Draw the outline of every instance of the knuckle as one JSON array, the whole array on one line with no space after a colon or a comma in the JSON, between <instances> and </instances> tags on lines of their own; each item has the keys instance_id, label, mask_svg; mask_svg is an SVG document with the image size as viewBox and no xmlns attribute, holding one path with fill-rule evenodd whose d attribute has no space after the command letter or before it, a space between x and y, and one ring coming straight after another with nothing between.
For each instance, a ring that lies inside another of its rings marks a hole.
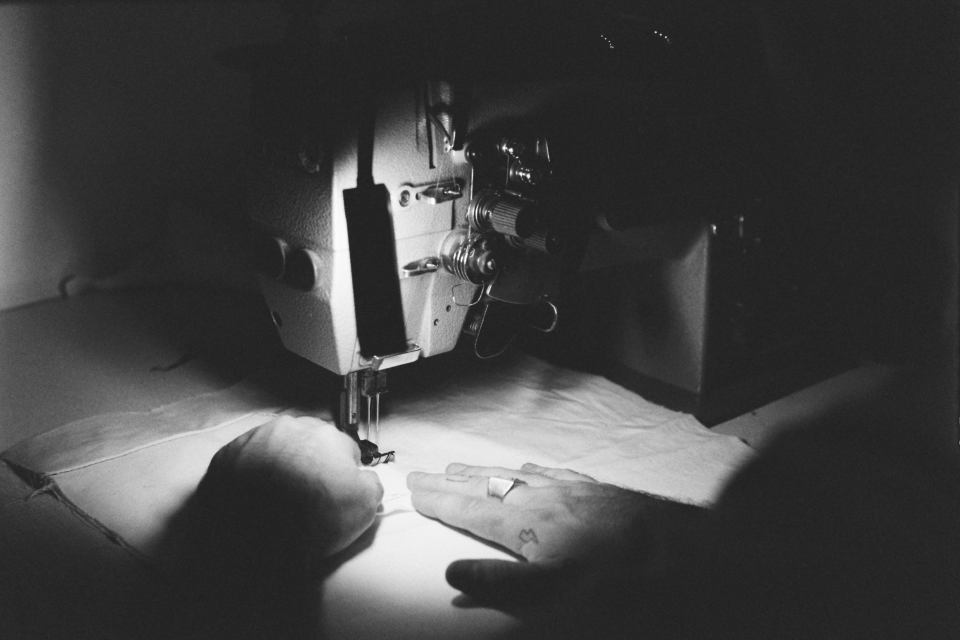
<instances>
[{"instance_id":1,"label":"knuckle","mask_svg":"<svg viewBox=\"0 0 960 640\"><path fill-rule=\"evenodd\" d=\"M486 477L477 477L470 480L471 493L477 495L481 496L485 499L489 498L487 493L489 484L489 479Z\"/></svg>"},{"instance_id":2,"label":"knuckle","mask_svg":"<svg viewBox=\"0 0 960 640\"><path fill-rule=\"evenodd\" d=\"M465 515L472 518L483 514L485 505L479 500L473 499L475 500L468 500L463 506L463 511Z\"/></svg>"},{"instance_id":3,"label":"knuckle","mask_svg":"<svg viewBox=\"0 0 960 640\"><path fill-rule=\"evenodd\" d=\"M280 430L285 430L295 428L297 424L297 419L289 415L283 415L273 420L264 426L269 430L273 431Z\"/></svg>"},{"instance_id":4,"label":"knuckle","mask_svg":"<svg viewBox=\"0 0 960 640\"><path fill-rule=\"evenodd\" d=\"M363 471L358 471L365 482L368 491L374 504L379 505L382 500L384 493L384 488L378 476L374 472L367 470L361 470Z\"/></svg>"},{"instance_id":5,"label":"knuckle","mask_svg":"<svg viewBox=\"0 0 960 640\"><path fill-rule=\"evenodd\" d=\"M411 494L411 504L415 510L428 516L433 516L433 511L431 501L428 494L415 492Z\"/></svg>"}]
</instances>

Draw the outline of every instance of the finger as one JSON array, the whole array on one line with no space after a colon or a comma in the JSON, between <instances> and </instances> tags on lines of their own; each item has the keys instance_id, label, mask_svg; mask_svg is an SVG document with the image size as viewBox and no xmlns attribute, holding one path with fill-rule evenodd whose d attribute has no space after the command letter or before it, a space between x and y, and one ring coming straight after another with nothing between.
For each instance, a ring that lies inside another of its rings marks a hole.
<instances>
[{"instance_id":1,"label":"finger","mask_svg":"<svg viewBox=\"0 0 960 640\"><path fill-rule=\"evenodd\" d=\"M360 453L357 444L346 434L338 430L332 424L311 416L295 417L284 415L254 429L250 444L269 455L276 457L294 457L302 459L305 466L309 467L311 462L319 458L325 460L329 465L333 463L354 466L360 466Z\"/></svg>"},{"instance_id":2,"label":"finger","mask_svg":"<svg viewBox=\"0 0 960 640\"><path fill-rule=\"evenodd\" d=\"M455 588L485 604L499 608L512 609L555 599L559 591L566 586L569 571L564 565L521 562L506 560L458 560L448 566L446 573L447 582Z\"/></svg>"},{"instance_id":3,"label":"finger","mask_svg":"<svg viewBox=\"0 0 960 640\"><path fill-rule=\"evenodd\" d=\"M513 469L502 467L470 466L459 463L452 463L445 468L448 475L462 475L492 477L500 477L520 479L534 486L544 486L551 484L546 477L539 475L526 473L521 470Z\"/></svg>"},{"instance_id":4,"label":"finger","mask_svg":"<svg viewBox=\"0 0 960 640\"><path fill-rule=\"evenodd\" d=\"M360 484L364 486L367 493L376 508L381 503L384 495L384 489L379 477L374 471L367 469L359 469L360 477Z\"/></svg>"},{"instance_id":5,"label":"finger","mask_svg":"<svg viewBox=\"0 0 960 640\"><path fill-rule=\"evenodd\" d=\"M449 493L467 497L493 499L488 493L489 476L449 474L431 474L412 472L407 475L407 487L414 492L430 492ZM522 484L517 484L509 491L508 495L503 498L502 503L510 500L512 504L524 504L521 494L527 493L530 489Z\"/></svg>"},{"instance_id":6,"label":"finger","mask_svg":"<svg viewBox=\"0 0 960 640\"><path fill-rule=\"evenodd\" d=\"M326 447L340 459L353 461L354 466L361 467L361 453L358 443L346 433L338 429L332 424L311 416L305 416L297 419L310 430L313 437L317 440L318 444L322 441Z\"/></svg>"},{"instance_id":7,"label":"finger","mask_svg":"<svg viewBox=\"0 0 960 640\"><path fill-rule=\"evenodd\" d=\"M329 509L312 510L317 525L311 529L317 531L329 530L333 533L328 540L322 540L320 535L315 537L319 557L330 556L346 548L362 535L376 520L378 507L383 497L383 488L378 476L374 472L366 470L357 470L349 493L344 493L343 499L332 504ZM319 500L313 504L320 505ZM336 518L331 516L336 512ZM340 525L333 528L333 524Z\"/></svg>"},{"instance_id":8,"label":"finger","mask_svg":"<svg viewBox=\"0 0 960 640\"><path fill-rule=\"evenodd\" d=\"M545 467L540 466L533 463L526 463L520 468L524 473L531 475L540 476L556 480L564 481L581 482L598 483L598 481L591 477L568 469L561 469Z\"/></svg>"},{"instance_id":9,"label":"finger","mask_svg":"<svg viewBox=\"0 0 960 640\"><path fill-rule=\"evenodd\" d=\"M510 549L516 549L514 534L508 538L505 524L508 508L496 500L489 498L475 498L440 492L414 492L411 497L412 506L423 515L437 519L452 526L466 530L476 535Z\"/></svg>"},{"instance_id":10,"label":"finger","mask_svg":"<svg viewBox=\"0 0 960 640\"><path fill-rule=\"evenodd\" d=\"M407 487L414 492L440 492L480 498L487 497L486 489L489 478L483 476L476 476L452 474L432 474L416 472L410 472L407 477Z\"/></svg>"}]
</instances>

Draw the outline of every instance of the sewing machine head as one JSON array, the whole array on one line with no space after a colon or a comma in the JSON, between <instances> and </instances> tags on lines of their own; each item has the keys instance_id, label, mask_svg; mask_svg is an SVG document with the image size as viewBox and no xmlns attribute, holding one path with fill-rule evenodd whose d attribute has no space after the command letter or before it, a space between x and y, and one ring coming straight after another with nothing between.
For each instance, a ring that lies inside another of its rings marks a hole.
<instances>
[{"instance_id":1,"label":"sewing machine head","mask_svg":"<svg viewBox=\"0 0 960 640\"><path fill-rule=\"evenodd\" d=\"M322 51L301 28L296 38L272 50L247 51L237 64L253 74L256 160L250 198L260 284L285 347L345 378L344 424L357 424L357 394L375 402L384 385L384 370L453 350L463 334L469 334L478 357L499 355L522 329L550 332L557 324L561 274L574 271L585 249L587 232L612 208L601 205L644 176L629 162L652 134L636 126L642 100L652 100L640 90L641 80L662 69L672 43L667 35L648 23L620 24L611 31L563 20L529 31L536 14L503 22L489 11L477 14L466 29L429 34L367 25L349 32L336 46Z\"/></svg>"},{"instance_id":2,"label":"sewing machine head","mask_svg":"<svg viewBox=\"0 0 960 640\"><path fill-rule=\"evenodd\" d=\"M374 422L386 369L450 351L466 335L479 358L498 355L525 329L550 332L560 349L631 373L617 380L644 392L646 379L682 392L679 401L666 394L651 399L702 415L707 391L750 376L768 380L770 367L816 350L813 289L797 279L807 250L793 239L778 204L780 149L769 109L758 73L737 49L725 60L705 46L694 55L682 34L646 18L552 3L493 2L439 16L416 16L349 29L333 45L321 46L308 18L295 17L287 43L235 52L229 62L250 72L253 80L254 165L250 183L250 206L260 283L285 347L345 378L342 424L354 428L365 396ZM761 394L721 411L741 411L764 398Z\"/></svg>"},{"instance_id":3,"label":"sewing machine head","mask_svg":"<svg viewBox=\"0 0 960 640\"><path fill-rule=\"evenodd\" d=\"M556 318L553 305L566 230L564 215L543 196L552 178L548 139L541 137L520 138L497 136L457 141L451 113L453 88L449 83L429 83L427 91L436 95L433 102L412 90L388 96L377 104L378 115L370 133L369 168L358 169L355 122L341 145L323 150L326 157L295 174L293 169L261 164L252 215L258 225L262 288L285 346L331 371L342 374L369 369L376 371L453 350L465 325L477 338L477 352L482 358L498 354L512 337L501 333L508 328L487 325L484 312L495 301L543 308L529 318L548 331Z\"/></svg>"}]
</instances>

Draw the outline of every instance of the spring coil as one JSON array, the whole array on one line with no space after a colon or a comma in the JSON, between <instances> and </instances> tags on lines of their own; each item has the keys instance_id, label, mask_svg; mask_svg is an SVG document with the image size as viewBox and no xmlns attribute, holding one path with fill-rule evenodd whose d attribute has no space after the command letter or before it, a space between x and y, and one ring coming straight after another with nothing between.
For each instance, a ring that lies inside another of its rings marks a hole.
<instances>
[{"instance_id":1,"label":"spring coil","mask_svg":"<svg viewBox=\"0 0 960 640\"><path fill-rule=\"evenodd\" d=\"M487 284L495 279L498 269L496 256L489 237L482 235L468 235L460 240L455 249L451 246L444 263L447 269L464 281L477 285Z\"/></svg>"},{"instance_id":2,"label":"spring coil","mask_svg":"<svg viewBox=\"0 0 960 640\"><path fill-rule=\"evenodd\" d=\"M477 281L471 277L468 267L469 254L471 250L469 241L460 245L451 257L451 268L454 274L462 279L475 284L482 284L482 281Z\"/></svg>"}]
</instances>

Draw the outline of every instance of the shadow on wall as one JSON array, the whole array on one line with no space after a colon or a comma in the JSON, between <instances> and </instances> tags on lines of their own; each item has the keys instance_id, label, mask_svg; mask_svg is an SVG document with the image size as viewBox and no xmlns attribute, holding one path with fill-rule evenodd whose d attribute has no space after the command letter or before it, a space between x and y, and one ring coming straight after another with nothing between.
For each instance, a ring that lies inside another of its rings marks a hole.
<instances>
[{"instance_id":1,"label":"shadow on wall","mask_svg":"<svg viewBox=\"0 0 960 640\"><path fill-rule=\"evenodd\" d=\"M0 5L0 152L0 310L57 295L57 285L67 274L108 275L133 259L164 232L172 202L187 203L196 216L214 219L242 215L241 167L247 137L247 78L217 65L214 53L243 43L278 39L285 19L274 2L256 4L105 3L21 5Z\"/></svg>"}]
</instances>

